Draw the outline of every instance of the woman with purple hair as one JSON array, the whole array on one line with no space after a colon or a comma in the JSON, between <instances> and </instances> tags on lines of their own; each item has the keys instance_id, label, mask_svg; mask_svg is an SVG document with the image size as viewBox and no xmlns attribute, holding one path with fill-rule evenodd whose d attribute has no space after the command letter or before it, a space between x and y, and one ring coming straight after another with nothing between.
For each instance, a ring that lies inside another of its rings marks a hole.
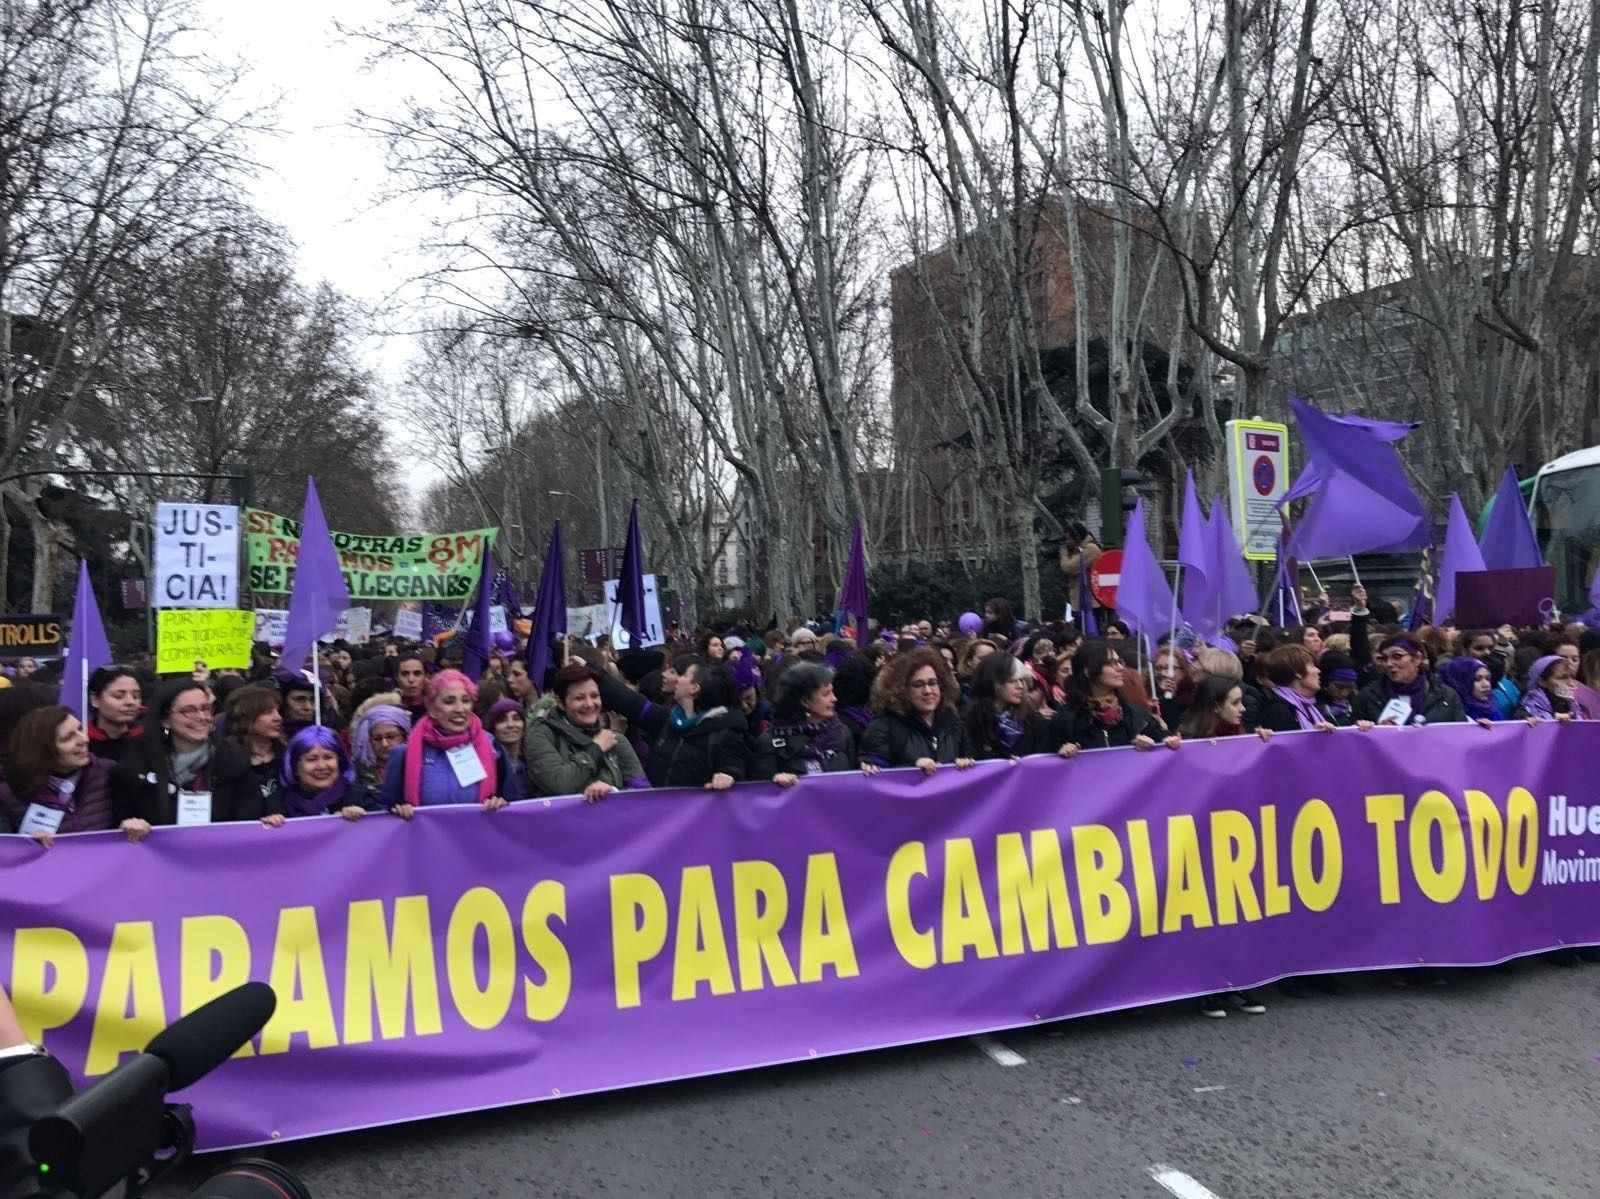
<instances>
[{"instance_id":1,"label":"woman with purple hair","mask_svg":"<svg viewBox=\"0 0 1600 1199\"><path fill-rule=\"evenodd\" d=\"M278 786L267 799L262 823L270 827L281 827L288 818L336 814L350 821L359 820L366 812L380 810L367 789L357 782L355 768L338 734L323 726L311 724L292 737L285 752Z\"/></svg>"}]
</instances>

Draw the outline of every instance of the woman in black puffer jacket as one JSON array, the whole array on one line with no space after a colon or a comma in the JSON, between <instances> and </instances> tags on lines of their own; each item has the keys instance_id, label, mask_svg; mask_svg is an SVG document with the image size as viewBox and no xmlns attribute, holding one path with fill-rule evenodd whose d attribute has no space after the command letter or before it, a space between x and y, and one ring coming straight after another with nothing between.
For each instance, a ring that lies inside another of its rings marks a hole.
<instances>
[{"instance_id":1,"label":"woman in black puffer jacket","mask_svg":"<svg viewBox=\"0 0 1600 1199\"><path fill-rule=\"evenodd\" d=\"M785 787L792 786L799 778L814 774L854 770L858 763L855 735L837 714L831 669L819 664L800 662L782 669L771 684L773 724L756 739L750 778L770 779Z\"/></svg>"},{"instance_id":2,"label":"woman in black puffer jacket","mask_svg":"<svg viewBox=\"0 0 1600 1199\"><path fill-rule=\"evenodd\" d=\"M873 687L873 705L879 714L867 728L861 740L860 757L862 765L886 768L914 766L931 775L939 765L954 764L959 770L972 766L974 756L968 732L955 710L960 697L959 684L942 654L926 647L894 656L880 671Z\"/></svg>"},{"instance_id":3,"label":"woman in black puffer jacket","mask_svg":"<svg viewBox=\"0 0 1600 1199\"><path fill-rule=\"evenodd\" d=\"M633 725L643 729L653 738L646 770L653 787L699 787L721 791L749 777L751 748L746 719L740 707L739 694L726 663L681 658L675 663L678 673L671 706L654 704L607 673L601 677L601 697L606 707L623 715Z\"/></svg>"}]
</instances>

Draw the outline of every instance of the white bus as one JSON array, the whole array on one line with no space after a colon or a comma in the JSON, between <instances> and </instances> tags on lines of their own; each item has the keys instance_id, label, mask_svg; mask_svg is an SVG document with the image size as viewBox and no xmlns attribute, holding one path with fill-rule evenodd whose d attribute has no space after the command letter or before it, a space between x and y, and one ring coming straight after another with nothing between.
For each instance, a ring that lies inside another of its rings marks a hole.
<instances>
[{"instance_id":1,"label":"white bus","mask_svg":"<svg viewBox=\"0 0 1600 1199\"><path fill-rule=\"evenodd\" d=\"M1563 615L1576 616L1596 606L1590 599L1590 590L1600 558L1600 445L1569 453L1541 467L1534 480L1530 500L1532 518L1544 558L1556 571L1556 602Z\"/></svg>"}]
</instances>

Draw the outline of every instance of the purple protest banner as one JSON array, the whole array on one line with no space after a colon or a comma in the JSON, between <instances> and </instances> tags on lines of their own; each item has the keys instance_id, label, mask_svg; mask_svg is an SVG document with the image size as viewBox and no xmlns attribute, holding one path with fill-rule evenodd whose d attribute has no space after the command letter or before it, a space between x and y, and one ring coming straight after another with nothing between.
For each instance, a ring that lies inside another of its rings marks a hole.
<instances>
[{"instance_id":1,"label":"purple protest banner","mask_svg":"<svg viewBox=\"0 0 1600 1199\"><path fill-rule=\"evenodd\" d=\"M1112 750L937 771L807 777L787 792L771 786L527 802L493 813L471 806L422 809L410 823L383 816L157 830L137 846L112 833L60 837L49 851L24 838L1 838L0 958L24 1027L79 1075L101 1076L166 1022L249 977L273 984L279 1010L250 1049L189 1090L204 1148L245 1145L1012 1027L1263 983L1287 975L1396 966L1482 964L1562 945L1600 942L1600 808L1588 803L1600 726L1515 724L1297 734L1186 743L1177 752Z\"/></svg>"}]
</instances>

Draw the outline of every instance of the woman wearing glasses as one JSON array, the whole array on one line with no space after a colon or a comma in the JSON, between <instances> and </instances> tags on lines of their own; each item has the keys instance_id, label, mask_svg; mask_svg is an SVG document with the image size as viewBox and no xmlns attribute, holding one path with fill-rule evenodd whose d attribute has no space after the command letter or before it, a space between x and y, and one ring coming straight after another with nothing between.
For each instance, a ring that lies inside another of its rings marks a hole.
<instances>
[{"instance_id":1,"label":"woman wearing glasses","mask_svg":"<svg viewBox=\"0 0 1600 1199\"><path fill-rule=\"evenodd\" d=\"M873 706L880 714L869 724L862 737L859 759L863 767L892 768L914 766L930 776L940 765L954 764L958 770L972 766L974 756L967 729L955 711L961 693L954 675L942 655L925 646L893 657L879 672L872 689Z\"/></svg>"},{"instance_id":2,"label":"woman wearing glasses","mask_svg":"<svg viewBox=\"0 0 1600 1199\"><path fill-rule=\"evenodd\" d=\"M1466 721L1461 699L1453 689L1435 677L1429 669L1429 659L1420 641L1409 633L1396 633L1381 641L1375 661L1382 673L1356 695L1352 708L1357 727L1377 725L1415 726Z\"/></svg>"},{"instance_id":3,"label":"woman wearing glasses","mask_svg":"<svg viewBox=\"0 0 1600 1199\"><path fill-rule=\"evenodd\" d=\"M1048 745L1065 758L1081 749L1129 747L1145 751L1155 747L1160 730L1147 711L1124 695L1125 669L1119 650L1109 641L1092 640L1084 642L1075 653L1063 701L1050 723ZM1177 749L1181 742L1176 734L1161 739L1170 749Z\"/></svg>"},{"instance_id":4,"label":"woman wearing glasses","mask_svg":"<svg viewBox=\"0 0 1600 1199\"><path fill-rule=\"evenodd\" d=\"M142 840L152 826L202 824L260 819L264 806L247 756L238 746L215 735L212 699L206 688L190 679L167 680L157 688L140 738L129 746L118 765L112 792L113 817L130 840Z\"/></svg>"}]
</instances>

